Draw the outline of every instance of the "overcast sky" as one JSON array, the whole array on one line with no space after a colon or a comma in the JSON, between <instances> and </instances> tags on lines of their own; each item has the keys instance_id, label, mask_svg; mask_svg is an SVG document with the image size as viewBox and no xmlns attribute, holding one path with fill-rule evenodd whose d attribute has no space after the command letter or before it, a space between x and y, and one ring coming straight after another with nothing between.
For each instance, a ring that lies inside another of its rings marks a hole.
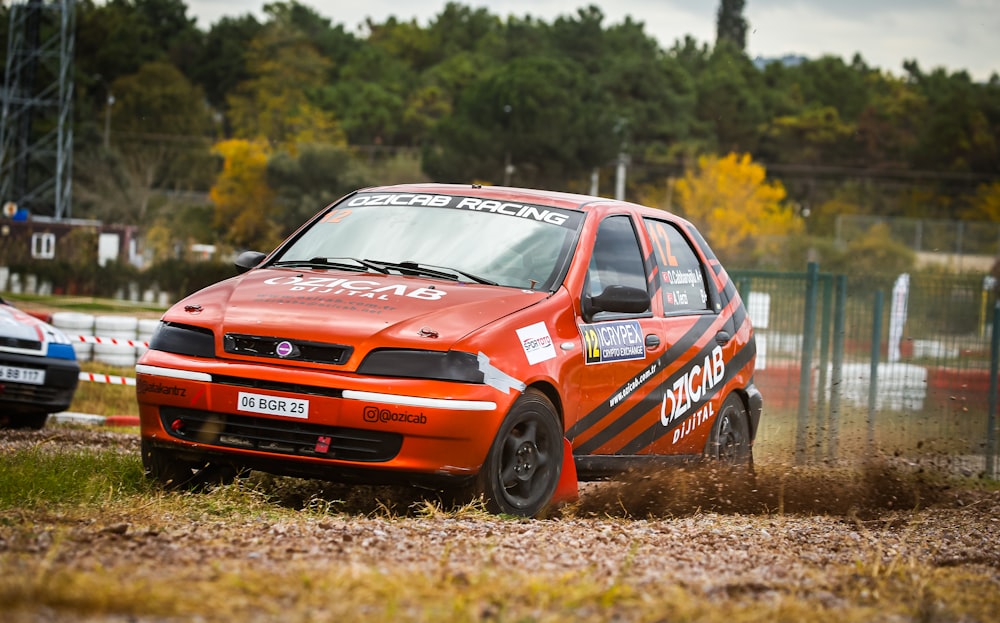
<instances>
[{"instance_id":1,"label":"overcast sky","mask_svg":"<svg viewBox=\"0 0 1000 623\"><path fill-rule=\"evenodd\" d=\"M799 54L813 58L829 53L849 61L859 51L868 64L901 76L904 59L916 59L924 72L940 66L952 71L967 70L976 80L987 80L993 72L1000 74L1000 0L747 0L745 14L750 26L747 49L751 56L777 57L787 54ZM701 43L714 43L717 0L471 0L460 3L475 7L483 6L500 17L529 15L550 22L559 15L574 14L579 7L596 3L606 16L605 26L623 21L626 15L645 24L645 31L667 48L688 33ZM343 24L349 31L357 32L367 16L380 23L390 16L403 20L415 19L424 26L443 10L447 0L299 0L333 22ZM187 0L189 16L197 17L199 26L206 29L221 17L253 13L260 16L264 0Z\"/></svg>"}]
</instances>

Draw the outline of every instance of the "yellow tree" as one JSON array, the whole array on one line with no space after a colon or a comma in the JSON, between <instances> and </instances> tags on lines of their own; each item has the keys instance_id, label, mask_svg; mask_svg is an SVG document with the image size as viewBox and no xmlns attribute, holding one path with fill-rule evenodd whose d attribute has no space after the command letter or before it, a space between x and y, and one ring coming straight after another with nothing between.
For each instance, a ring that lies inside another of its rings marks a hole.
<instances>
[{"instance_id":1,"label":"yellow tree","mask_svg":"<svg viewBox=\"0 0 1000 623\"><path fill-rule=\"evenodd\" d=\"M713 155L699 157L696 167L687 171L682 179L676 182L673 194L674 209L698 227L720 257L735 265L755 263L772 255L779 249L783 237L802 231L803 224L790 205L785 203L786 193L782 183L767 181L764 167L753 162L748 154L730 154L722 158Z\"/></svg>"},{"instance_id":2,"label":"yellow tree","mask_svg":"<svg viewBox=\"0 0 1000 623\"><path fill-rule=\"evenodd\" d=\"M268 144L261 140L231 139L216 144L213 151L224 159L223 167L210 191L210 197L215 206L214 224L224 240L237 248L263 250L271 250L280 240L278 227L273 218L275 207L274 191L266 183L266 169L269 152Z\"/></svg>"},{"instance_id":3,"label":"yellow tree","mask_svg":"<svg viewBox=\"0 0 1000 623\"><path fill-rule=\"evenodd\" d=\"M972 199L971 206L967 216L972 219L977 220L985 220L993 222L1000 222L1000 182L994 182L990 184L983 184L978 187L975 195Z\"/></svg>"}]
</instances>

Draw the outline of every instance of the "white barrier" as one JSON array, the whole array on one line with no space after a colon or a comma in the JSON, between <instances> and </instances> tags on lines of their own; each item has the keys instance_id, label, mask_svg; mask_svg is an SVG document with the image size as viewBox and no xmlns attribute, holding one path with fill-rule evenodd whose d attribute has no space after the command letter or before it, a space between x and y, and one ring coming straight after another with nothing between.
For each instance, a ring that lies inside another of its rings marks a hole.
<instances>
[{"instance_id":1,"label":"white barrier","mask_svg":"<svg viewBox=\"0 0 1000 623\"><path fill-rule=\"evenodd\" d=\"M82 371L79 374L79 380L89 382L112 384L120 385L133 386L137 384L135 378L104 374L86 372Z\"/></svg>"}]
</instances>

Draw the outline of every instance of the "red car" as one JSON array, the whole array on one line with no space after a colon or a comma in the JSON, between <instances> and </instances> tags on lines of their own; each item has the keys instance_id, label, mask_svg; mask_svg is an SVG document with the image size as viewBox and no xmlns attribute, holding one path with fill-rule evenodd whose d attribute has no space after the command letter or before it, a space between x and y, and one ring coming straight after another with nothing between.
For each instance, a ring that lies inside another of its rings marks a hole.
<instances>
[{"instance_id":1,"label":"red car","mask_svg":"<svg viewBox=\"0 0 1000 623\"><path fill-rule=\"evenodd\" d=\"M668 212L598 197L499 187L425 184L370 188L352 193L320 212L270 254L246 252L236 261L241 274L191 295L168 310L137 367L143 462L148 475L166 484L187 484L227 476L242 469L360 483L407 483L479 493L491 511L528 516L575 494L577 479L601 478L642 464L710 458L748 465L763 402L754 384L755 343L750 320L734 284L694 226Z\"/></svg>"}]
</instances>

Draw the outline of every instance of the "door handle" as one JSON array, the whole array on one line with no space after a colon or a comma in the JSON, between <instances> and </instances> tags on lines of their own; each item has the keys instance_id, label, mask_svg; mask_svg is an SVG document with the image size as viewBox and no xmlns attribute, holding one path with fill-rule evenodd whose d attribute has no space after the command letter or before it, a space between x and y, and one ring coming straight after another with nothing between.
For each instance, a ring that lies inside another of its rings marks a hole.
<instances>
[{"instance_id":1,"label":"door handle","mask_svg":"<svg viewBox=\"0 0 1000 623\"><path fill-rule=\"evenodd\" d=\"M660 339L657 335L653 334L647 334L645 337L645 346L649 349L655 349L659 347L661 343Z\"/></svg>"},{"instance_id":2,"label":"door handle","mask_svg":"<svg viewBox=\"0 0 1000 623\"><path fill-rule=\"evenodd\" d=\"M725 345L731 340L731 336L728 332L724 331L719 331L715 337L715 341L720 345Z\"/></svg>"}]
</instances>

